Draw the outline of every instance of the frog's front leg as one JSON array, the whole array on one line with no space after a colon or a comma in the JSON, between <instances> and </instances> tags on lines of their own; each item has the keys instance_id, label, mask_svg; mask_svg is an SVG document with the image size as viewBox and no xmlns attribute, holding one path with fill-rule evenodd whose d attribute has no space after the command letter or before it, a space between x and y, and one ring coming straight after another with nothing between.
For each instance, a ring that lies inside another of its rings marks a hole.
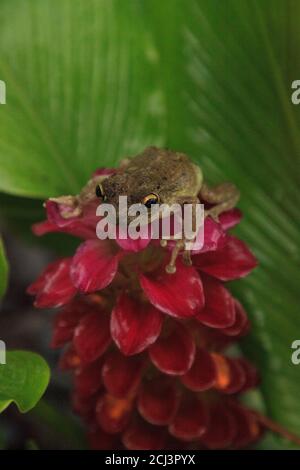
<instances>
[{"instance_id":1,"label":"frog's front leg","mask_svg":"<svg viewBox=\"0 0 300 470\"><path fill-rule=\"evenodd\" d=\"M176 272L176 261L179 254L184 248L185 244L185 242L182 238L182 240L177 240L175 246L172 251L171 253L171 257L169 262L166 266L166 268L165 268L167 273L172 274Z\"/></svg>"},{"instance_id":2,"label":"frog's front leg","mask_svg":"<svg viewBox=\"0 0 300 470\"><path fill-rule=\"evenodd\" d=\"M176 243L171 253L171 257L169 262L166 267L166 271L171 274L176 272L176 260L179 255L183 250L183 260L184 264L189 265L193 264L192 263L190 254L190 250L185 249L186 243L187 241L191 242L193 240L187 240L182 233L182 238L176 240ZM176 200L177 204L184 206L184 204L192 204L192 229L196 232L196 205L200 203L199 199L196 197L188 197L184 196L186 197L181 197ZM165 247L167 245L167 241L176 239L171 236L168 240L164 239L161 240L161 246Z\"/></svg>"},{"instance_id":3,"label":"frog's front leg","mask_svg":"<svg viewBox=\"0 0 300 470\"><path fill-rule=\"evenodd\" d=\"M212 208L205 211L205 216L209 215L217 221L220 214L233 208L234 208L238 201L240 196L240 192L234 184L227 182L225 182L213 187L209 187L204 182L200 191L200 196L205 202L212 204L216 204Z\"/></svg>"},{"instance_id":4,"label":"frog's front leg","mask_svg":"<svg viewBox=\"0 0 300 470\"><path fill-rule=\"evenodd\" d=\"M181 251L183 251L183 261L185 265L190 266L192 265L191 254L190 250L185 249L186 240L185 239L181 239L176 241L175 247L173 249L171 253L171 257L169 262L166 266L166 273L167 271L170 275L171 274L176 272L176 260ZM166 247L167 246L167 242L168 240L164 239L160 241L160 243L162 247ZM169 240L175 240L171 236Z\"/></svg>"},{"instance_id":5,"label":"frog's front leg","mask_svg":"<svg viewBox=\"0 0 300 470\"><path fill-rule=\"evenodd\" d=\"M128 166L131 160L131 158L129 157L125 157L121 159L119 163L119 168L123 170Z\"/></svg>"}]
</instances>

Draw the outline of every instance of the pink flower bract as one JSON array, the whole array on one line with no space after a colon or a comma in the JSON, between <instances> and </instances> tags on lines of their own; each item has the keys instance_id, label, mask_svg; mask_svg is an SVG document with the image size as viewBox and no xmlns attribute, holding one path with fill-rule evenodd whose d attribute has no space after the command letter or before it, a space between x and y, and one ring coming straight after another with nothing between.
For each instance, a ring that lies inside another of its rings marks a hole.
<instances>
[{"instance_id":1,"label":"pink flower bract","mask_svg":"<svg viewBox=\"0 0 300 470\"><path fill-rule=\"evenodd\" d=\"M165 249L153 240L99 240L96 236L96 215L97 199L82 199L79 210L78 199L66 197L46 201L47 220L33 226L37 236L50 232L64 232L83 239L73 257L61 259L51 264L27 290L34 296L37 308L61 307L54 322L52 347L66 347L60 362L62 368L73 370L74 386L72 401L74 410L80 415L86 424L92 448L116 449L125 447L129 449L184 449L188 442L189 449L241 448L247 446L261 435L261 426L239 401L239 395L257 384L258 378L255 368L244 358L231 358L226 352L228 347L249 331L249 322L243 306L230 292L226 282L244 277L257 265L256 260L246 244L228 232L241 220L241 213L237 208L221 214L218 223L207 216L204 228L204 245L201 250L191 252L192 266L185 265L181 256L177 260L175 274L168 274L165 269L170 253L171 240ZM90 185L100 177L112 175L113 170L102 170L93 175Z\"/></svg>"}]
</instances>

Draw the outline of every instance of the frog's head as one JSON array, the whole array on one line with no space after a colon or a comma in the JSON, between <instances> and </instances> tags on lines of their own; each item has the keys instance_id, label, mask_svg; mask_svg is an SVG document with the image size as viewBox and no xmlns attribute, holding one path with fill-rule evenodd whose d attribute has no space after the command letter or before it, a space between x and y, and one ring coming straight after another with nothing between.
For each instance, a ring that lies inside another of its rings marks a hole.
<instances>
[{"instance_id":1,"label":"frog's head","mask_svg":"<svg viewBox=\"0 0 300 470\"><path fill-rule=\"evenodd\" d=\"M127 196L127 201L128 207L134 204L142 204L148 211L148 221L154 205L161 204L172 204L177 201L177 196L182 194L183 189L186 193L190 181L194 181L194 175L189 179L182 177L186 174L191 174L191 165L185 155L154 147L148 147L140 154L135 157L128 160L125 165L120 167L117 172L105 179L97 188L97 195L105 202L113 205L118 215L119 212L119 196ZM127 217L128 221L136 219L134 217Z\"/></svg>"},{"instance_id":2,"label":"frog's head","mask_svg":"<svg viewBox=\"0 0 300 470\"><path fill-rule=\"evenodd\" d=\"M140 204L146 208L150 217L150 212L152 205L160 203L160 197L158 193L153 191L153 184L151 180L145 176L145 172L135 171L134 174L130 172L119 172L107 178L96 186L96 194L100 200L107 204L111 204L115 209L117 217L117 224L119 221L119 215L122 216L122 206L120 206L120 196L127 196L127 206L126 213L128 224L137 217L127 215L127 209L134 204Z\"/></svg>"}]
</instances>

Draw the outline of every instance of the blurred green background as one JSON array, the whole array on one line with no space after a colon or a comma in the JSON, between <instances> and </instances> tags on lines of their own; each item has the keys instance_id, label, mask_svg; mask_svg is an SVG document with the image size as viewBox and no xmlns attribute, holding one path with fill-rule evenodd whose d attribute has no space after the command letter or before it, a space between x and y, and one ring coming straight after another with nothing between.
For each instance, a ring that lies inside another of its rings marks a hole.
<instances>
[{"instance_id":1,"label":"blurred green background","mask_svg":"<svg viewBox=\"0 0 300 470\"><path fill-rule=\"evenodd\" d=\"M56 427L59 419L68 446L81 447L80 429L69 414L67 396L68 385L53 368L58 356L48 350L50 314L32 311L30 300L24 296L25 286L53 254L69 252L70 244L65 237L47 237L43 240L35 240L30 233L30 224L43 218L42 200L50 196L77 192L96 167L113 166L124 156L136 154L147 145L165 146L188 153L203 168L206 181L213 183L229 179L240 188L242 195L240 205L245 217L237 233L247 241L260 261L260 267L247 279L236 283L231 287L246 306L253 325L250 336L242 345L246 355L259 367L262 379L259 396L252 397L264 412L300 436L300 368L291 363L291 343L300 337L299 289L300 157L299 108L291 103L292 81L300 78L300 2L296 0L105 0L0 0L0 79L5 81L7 89L6 104L0 106L0 213L2 230L10 264L10 287L4 300L0 320L0 336L10 347L31 348L45 356L54 370L46 398L32 412L22 416L9 409L1 415L0 436L11 447L36 445L30 441L32 436L41 434L40 427ZM262 448L291 448L290 443L270 434L258 445ZM43 447L51 446L53 441L44 436ZM0 290L5 281L0 268Z\"/></svg>"}]
</instances>

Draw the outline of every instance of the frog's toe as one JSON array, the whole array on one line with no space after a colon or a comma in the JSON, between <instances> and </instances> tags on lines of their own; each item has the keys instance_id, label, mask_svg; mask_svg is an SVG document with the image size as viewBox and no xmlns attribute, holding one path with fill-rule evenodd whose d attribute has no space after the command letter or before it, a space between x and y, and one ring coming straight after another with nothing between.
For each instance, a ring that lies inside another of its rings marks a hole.
<instances>
[{"instance_id":1,"label":"frog's toe","mask_svg":"<svg viewBox=\"0 0 300 470\"><path fill-rule=\"evenodd\" d=\"M189 250L185 250L187 251L184 251L183 256L183 261L186 266L192 266L191 252Z\"/></svg>"},{"instance_id":2,"label":"frog's toe","mask_svg":"<svg viewBox=\"0 0 300 470\"><path fill-rule=\"evenodd\" d=\"M214 209L213 207L212 209L206 210L204 214L205 218L208 216L210 216L215 222L219 223L219 211L215 210Z\"/></svg>"},{"instance_id":3,"label":"frog's toe","mask_svg":"<svg viewBox=\"0 0 300 470\"><path fill-rule=\"evenodd\" d=\"M172 265L173 264L169 264L167 265L166 265L165 269L168 274L172 274L176 273L176 266Z\"/></svg>"}]
</instances>

